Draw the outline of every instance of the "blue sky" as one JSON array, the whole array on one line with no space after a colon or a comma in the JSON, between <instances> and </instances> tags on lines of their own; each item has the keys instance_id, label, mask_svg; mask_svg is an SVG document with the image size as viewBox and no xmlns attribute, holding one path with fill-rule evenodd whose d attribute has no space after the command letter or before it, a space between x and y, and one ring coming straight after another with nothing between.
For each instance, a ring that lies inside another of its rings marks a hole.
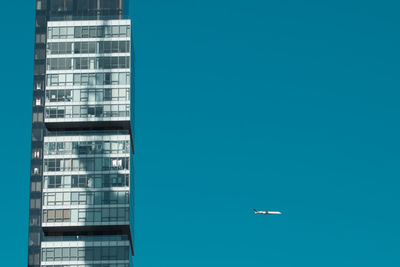
<instances>
[{"instance_id":1,"label":"blue sky","mask_svg":"<svg viewBox=\"0 0 400 267\"><path fill-rule=\"evenodd\" d=\"M308 266L399 266L400 233L399 196L400 125L399 86L400 39L398 32L400 24L398 1L300 1L222 0L183 1L137 0L131 8L134 15L136 62L136 188L135 263L137 267L179 266ZM1 133L3 191L0 195L2 214L0 224L3 240L0 244L2 265L25 266L27 261L27 248L30 138L32 89L34 1L22 4L15 0L3 3L3 10L19 10L4 13L1 19L3 27L2 51L3 125ZM252 216L252 208L282 210L285 215L274 217Z\"/></svg>"}]
</instances>

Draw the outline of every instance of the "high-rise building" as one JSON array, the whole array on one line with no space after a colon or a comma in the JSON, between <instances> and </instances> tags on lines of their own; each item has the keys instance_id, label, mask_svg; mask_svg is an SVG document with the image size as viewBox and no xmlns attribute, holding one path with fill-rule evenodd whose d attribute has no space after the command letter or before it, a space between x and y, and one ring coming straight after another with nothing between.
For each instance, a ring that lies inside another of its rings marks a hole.
<instances>
[{"instance_id":1,"label":"high-rise building","mask_svg":"<svg viewBox=\"0 0 400 267\"><path fill-rule=\"evenodd\" d=\"M36 0L32 130L30 188L28 267L46 266L51 267L132 267L133 243L133 147L134 134L133 123L134 113L133 48L131 44L132 26L128 14L128 0Z\"/></svg>"}]
</instances>

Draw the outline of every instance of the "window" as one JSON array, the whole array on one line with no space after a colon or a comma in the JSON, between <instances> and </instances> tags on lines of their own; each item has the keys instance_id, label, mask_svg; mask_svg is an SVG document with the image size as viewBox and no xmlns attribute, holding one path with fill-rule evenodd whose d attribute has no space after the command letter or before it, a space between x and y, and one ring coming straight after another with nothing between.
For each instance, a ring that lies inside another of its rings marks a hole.
<instances>
[{"instance_id":1,"label":"window","mask_svg":"<svg viewBox=\"0 0 400 267\"><path fill-rule=\"evenodd\" d=\"M112 37L111 28L112 27L106 26L105 29L105 37Z\"/></svg>"},{"instance_id":2,"label":"window","mask_svg":"<svg viewBox=\"0 0 400 267\"><path fill-rule=\"evenodd\" d=\"M113 160L112 161L112 166L115 167L121 167L122 165L122 161L120 158L119 160L115 159Z\"/></svg>"},{"instance_id":3,"label":"window","mask_svg":"<svg viewBox=\"0 0 400 267\"><path fill-rule=\"evenodd\" d=\"M46 217L44 221L47 222L45 221L50 222L54 222L55 216L55 210L48 210L47 213L47 219L46 221Z\"/></svg>"},{"instance_id":4,"label":"window","mask_svg":"<svg viewBox=\"0 0 400 267\"><path fill-rule=\"evenodd\" d=\"M40 192L41 190L41 182L32 182L31 185L31 192Z\"/></svg>"},{"instance_id":5,"label":"window","mask_svg":"<svg viewBox=\"0 0 400 267\"><path fill-rule=\"evenodd\" d=\"M71 211L69 210L63 210L63 217L64 221L70 221L71 215Z\"/></svg>"},{"instance_id":6,"label":"window","mask_svg":"<svg viewBox=\"0 0 400 267\"><path fill-rule=\"evenodd\" d=\"M34 168L33 173L35 174L39 174L39 168Z\"/></svg>"},{"instance_id":7,"label":"window","mask_svg":"<svg viewBox=\"0 0 400 267\"><path fill-rule=\"evenodd\" d=\"M127 26L120 26L120 35L123 36L127 36Z\"/></svg>"},{"instance_id":8,"label":"window","mask_svg":"<svg viewBox=\"0 0 400 267\"><path fill-rule=\"evenodd\" d=\"M34 151L33 156L35 158L39 158L40 156L40 152L38 151Z\"/></svg>"},{"instance_id":9,"label":"window","mask_svg":"<svg viewBox=\"0 0 400 267\"><path fill-rule=\"evenodd\" d=\"M40 207L40 199L31 199L30 202L30 208L33 209L39 209Z\"/></svg>"},{"instance_id":10,"label":"window","mask_svg":"<svg viewBox=\"0 0 400 267\"><path fill-rule=\"evenodd\" d=\"M103 44L104 53L111 53L111 42L109 41L104 41Z\"/></svg>"},{"instance_id":11,"label":"window","mask_svg":"<svg viewBox=\"0 0 400 267\"><path fill-rule=\"evenodd\" d=\"M96 53L96 42L89 42L88 52L91 53Z\"/></svg>"},{"instance_id":12,"label":"window","mask_svg":"<svg viewBox=\"0 0 400 267\"><path fill-rule=\"evenodd\" d=\"M83 26L82 29L82 33L81 37L84 38L88 38L89 36L89 27L87 26Z\"/></svg>"},{"instance_id":13,"label":"window","mask_svg":"<svg viewBox=\"0 0 400 267\"><path fill-rule=\"evenodd\" d=\"M29 220L29 225L32 226L39 226L39 221L40 221L38 216L31 216Z\"/></svg>"},{"instance_id":14,"label":"window","mask_svg":"<svg viewBox=\"0 0 400 267\"><path fill-rule=\"evenodd\" d=\"M56 28L52 28L52 38L57 39L59 38L59 29L57 26Z\"/></svg>"},{"instance_id":15,"label":"window","mask_svg":"<svg viewBox=\"0 0 400 267\"><path fill-rule=\"evenodd\" d=\"M55 215L56 215L55 219L56 217L56 222L62 222L63 220L63 210L55 210Z\"/></svg>"},{"instance_id":16,"label":"window","mask_svg":"<svg viewBox=\"0 0 400 267\"><path fill-rule=\"evenodd\" d=\"M74 27L67 27L67 38L74 38Z\"/></svg>"},{"instance_id":17,"label":"window","mask_svg":"<svg viewBox=\"0 0 400 267\"><path fill-rule=\"evenodd\" d=\"M43 34L37 34L36 37L37 35L36 43L44 43L42 44L46 43L46 36L43 32Z\"/></svg>"},{"instance_id":18,"label":"window","mask_svg":"<svg viewBox=\"0 0 400 267\"><path fill-rule=\"evenodd\" d=\"M41 104L41 99L39 98L37 98L35 102L36 106L40 106Z\"/></svg>"},{"instance_id":19,"label":"window","mask_svg":"<svg viewBox=\"0 0 400 267\"><path fill-rule=\"evenodd\" d=\"M65 39L67 36L67 28L65 27L60 27L60 33L59 35L60 39Z\"/></svg>"},{"instance_id":20,"label":"window","mask_svg":"<svg viewBox=\"0 0 400 267\"><path fill-rule=\"evenodd\" d=\"M76 248L70 248L70 252L71 258L70 260L72 261L76 261L78 258L78 249Z\"/></svg>"},{"instance_id":21,"label":"window","mask_svg":"<svg viewBox=\"0 0 400 267\"><path fill-rule=\"evenodd\" d=\"M97 33L96 28L98 27L92 26L89 28L89 37L92 38L97 37Z\"/></svg>"},{"instance_id":22,"label":"window","mask_svg":"<svg viewBox=\"0 0 400 267\"><path fill-rule=\"evenodd\" d=\"M63 248L62 251L62 260L64 261L68 261L70 257L70 248Z\"/></svg>"},{"instance_id":23,"label":"window","mask_svg":"<svg viewBox=\"0 0 400 267\"><path fill-rule=\"evenodd\" d=\"M81 38L82 34L82 27L75 27L74 33L74 37L77 38Z\"/></svg>"},{"instance_id":24,"label":"window","mask_svg":"<svg viewBox=\"0 0 400 267\"><path fill-rule=\"evenodd\" d=\"M104 37L105 35L105 28L104 26L100 26L98 27L97 28L97 37Z\"/></svg>"},{"instance_id":25,"label":"window","mask_svg":"<svg viewBox=\"0 0 400 267\"><path fill-rule=\"evenodd\" d=\"M120 32L119 31L119 26L112 26L112 33L113 37L118 37Z\"/></svg>"}]
</instances>

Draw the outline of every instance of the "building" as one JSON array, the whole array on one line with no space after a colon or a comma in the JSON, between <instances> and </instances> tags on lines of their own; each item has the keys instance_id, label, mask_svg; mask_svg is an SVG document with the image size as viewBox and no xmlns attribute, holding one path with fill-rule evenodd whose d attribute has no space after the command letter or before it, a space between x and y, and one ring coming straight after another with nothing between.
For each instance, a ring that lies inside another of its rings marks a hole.
<instances>
[{"instance_id":1,"label":"building","mask_svg":"<svg viewBox=\"0 0 400 267\"><path fill-rule=\"evenodd\" d=\"M33 101L30 188L28 267L46 266L53 267L132 267L133 243L133 164L134 117L133 46L131 42L132 25L128 17L128 0L36 0L35 43L34 58Z\"/></svg>"}]
</instances>

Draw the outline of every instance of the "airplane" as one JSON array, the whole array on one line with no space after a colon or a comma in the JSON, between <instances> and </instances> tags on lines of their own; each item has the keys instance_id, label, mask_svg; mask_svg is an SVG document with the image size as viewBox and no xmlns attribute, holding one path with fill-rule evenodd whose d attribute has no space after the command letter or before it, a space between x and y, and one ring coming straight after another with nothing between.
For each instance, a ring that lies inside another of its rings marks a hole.
<instances>
[{"instance_id":1,"label":"airplane","mask_svg":"<svg viewBox=\"0 0 400 267\"><path fill-rule=\"evenodd\" d=\"M253 209L253 210L255 214L268 215L281 215L282 213L278 211L258 211L255 209Z\"/></svg>"}]
</instances>

